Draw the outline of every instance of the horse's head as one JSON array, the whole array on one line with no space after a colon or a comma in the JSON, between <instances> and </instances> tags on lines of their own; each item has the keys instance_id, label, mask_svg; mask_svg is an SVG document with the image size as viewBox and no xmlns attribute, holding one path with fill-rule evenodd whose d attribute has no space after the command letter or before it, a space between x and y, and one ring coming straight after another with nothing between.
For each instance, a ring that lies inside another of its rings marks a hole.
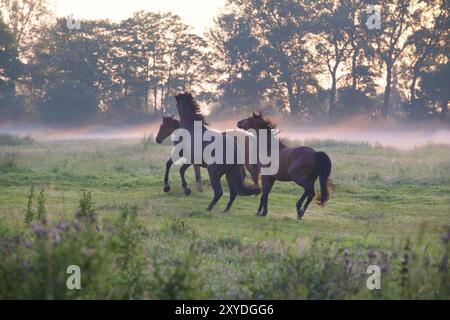
<instances>
[{"instance_id":1,"label":"horse's head","mask_svg":"<svg viewBox=\"0 0 450 320\"><path fill-rule=\"evenodd\" d=\"M238 121L237 126L239 128L245 130L249 130L251 129L256 130L264 128L266 128L267 121L262 117L262 113L257 114L253 113L250 117L242 119L243 120Z\"/></svg>"},{"instance_id":2,"label":"horse's head","mask_svg":"<svg viewBox=\"0 0 450 320\"><path fill-rule=\"evenodd\" d=\"M164 116L162 117L162 121L160 125L159 130L155 139L157 143L160 143L173 133L175 130L179 128L179 121L175 119L173 119L174 115L166 117Z\"/></svg>"}]
</instances>

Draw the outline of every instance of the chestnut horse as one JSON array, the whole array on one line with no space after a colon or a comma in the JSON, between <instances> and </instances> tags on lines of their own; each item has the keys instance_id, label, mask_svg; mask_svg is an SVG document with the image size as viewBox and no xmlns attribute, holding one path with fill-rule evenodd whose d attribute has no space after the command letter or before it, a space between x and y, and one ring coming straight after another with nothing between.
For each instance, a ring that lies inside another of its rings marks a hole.
<instances>
[{"instance_id":1,"label":"chestnut horse","mask_svg":"<svg viewBox=\"0 0 450 320\"><path fill-rule=\"evenodd\" d=\"M317 152L313 149L309 147L288 147L281 140L279 143L279 168L277 173L273 175L261 175L263 189L263 193L260 200L260 204L257 213L258 216L266 216L268 213L268 195L275 181L293 181L297 184L303 187L305 191L298 201L296 205L298 219L302 218L308 206L315 196L314 183L319 176L321 194L317 197L317 201L320 206L324 206L329 197L329 189L333 189L333 185L329 179L332 164L330 159L326 153L322 152ZM274 124L269 120L264 119L261 114L257 115L254 112L252 116L241 120L237 124L238 128L246 130L252 129L256 131L258 140L260 135L259 129L265 129L266 134L271 134L271 130L276 128ZM302 208L305 198L307 198L304 207ZM271 141L268 136L267 141Z\"/></svg>"},{"instance_id":2,"label":"chestnut horse","mask_svg":"<svg viewBox=\"0 0 450 320\"><path fill-rule=\"evenodd\" d=\"M156 142L160 144L176 130L180 127L179 120L173 119L173 115L168 117L162 117L162 121L160 125L159 130L156 137ZM186 169L191 165L189 164L183 164L180 169L181 184L185 194L187 196L191 194L191 190L187 187L187 183L185 179L185 173ZM166 166L164 178L164 185L163 189L165 193L170 191L169 178L169 172L173 162L171 158L169 158L166 163ZM194 165L195 176L196 186L197 191L202 192L201 179L200 166Z\"/></svg>"}]
</instances>

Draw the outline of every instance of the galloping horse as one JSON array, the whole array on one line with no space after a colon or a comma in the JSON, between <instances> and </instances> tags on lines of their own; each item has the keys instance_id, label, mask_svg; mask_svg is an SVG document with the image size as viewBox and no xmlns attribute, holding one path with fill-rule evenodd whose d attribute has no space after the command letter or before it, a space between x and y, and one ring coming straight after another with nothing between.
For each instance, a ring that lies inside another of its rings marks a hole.
<instances>
[{"instance_id":1,"label":"galloping horse","mask_svg":"<svg viewBox=\"0 0 450 320\"><path fill-rule=\"evenodd\" d=\"M160 144L176 130L181 126L179 120L173 118L173 115L167 117L163 116L155 141ZM245 168L241 166L241 172L244 178L246 177L246 169L247 169L253 182L255 187L259 187L259 169L257 165L249 163L248 148L247 146L244 152L245 152ZM166 168L164 178L164 184L163 189L166 193L170 191L169 179L169 175L170 169L173 164L172 158L169 158L166 163ZM181 184L183 188L185 195L190 195L191 191L187 186L187 183L185 179L185 173L186 169L191 165L187 164L183 164L180 169ZM202 192L201 178L201 174L200 170L201 166L197 165L194 165L196 188L197 192ZM248 140L246 140L246 144L248 144Z\"/></svg>"},{"instance_id":2,"label":"galloping horse","mask_svg":"<svg viewBox=\"0 0 450 320\"><path fill-rule=\"evenodd\" d=\"M177 119L173 119L173 115L168 117L162 117L162 121L160 125L159 130L156 137L156 142L160 144L176 130L180 127L180 123ZM183 164L180 169L181 184L185 194L187 196L191 194L191 190L187 186L185 178L185 173L186 169L191 165L189 164ZM170 191L169 178L169 172L171 167L173 163L172 158L169 158L166 163L166 168L164 178L164 185L163 189L166 193ZM197 191L202 192L201 179L200 166L194 165L196 188Z\"/></svg>"},{"instance_id":3,"label":"galloping horse","mask_svg":"<svg viewBox=\"0 0 450 320\"><path fill-rule=\"evenodd\" d=\"M281 140L279 143L279 168L277 173L273 175L261 175L263 189L263 193L260 200L260 204L257 213L258 216L266 216L268 213L268 195L275 181L293 181L304 188L305 191L298 201L296 205L298 219L302 218L309 204L315 196L314 185L315 181L319 176L321 195L317 197L318 205L323 206L329 197L329 188L333 190L333 185L329 179L332 164L330 159L326 153L322 152L317 152L313 149L309 147L288 147ZM254 112L252 116L241 120L237 124L238 128L246 130L252 129L256 131L258 140L260 137L259 129L266 129L267 135L271 134L271 130L277 127L269 120L264 119L261 114L257 115ZM303 208L301 207L306 197L306 202Z\"/></svg>"},{"instance_id":4,"label":"galloping horse","mask_svg":"<svg viewBox=\"0 0 450 320\"><path fill-rule=\"evenodd\" d=\"M237 150L236 143L234 143L234 164L225 164L226 154L225 142L226 135L222 132L223 144L224 147L222 163L215 162L207 165L203 156L203 151L208 144L213 143L206 141L200 140L202 155L201 154L202 161L201 166L207 168L211 184L214 191L214 196L207 208L208 212L214 207L223 194L221 183L221 177L225 174L230 193L230 198L224 212L228 211L233 203L237 195L246 196L259 194L261 189L244 185L242 173L242 165L237 164ZM194 121L201 121L201 134L208 130L206 127L207 123L200 111L200 108L190 93L184 93L175 95L177 103L177 107L180 118L180 128L186 129L190 133L192 137L197 138L194 134ZM189 163L194 163L194 142L191 140L191 159L187 159Z\"/></svg>"}]
</instances>

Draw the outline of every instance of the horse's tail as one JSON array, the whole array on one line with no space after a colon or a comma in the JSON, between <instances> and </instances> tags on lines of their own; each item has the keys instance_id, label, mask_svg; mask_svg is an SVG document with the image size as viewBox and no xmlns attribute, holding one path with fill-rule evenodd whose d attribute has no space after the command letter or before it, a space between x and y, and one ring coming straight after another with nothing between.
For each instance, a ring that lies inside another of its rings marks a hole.
<instances>
[{"instance_id":1,"label":"horse's tail","mask_svg":"<svg viewBox=\"0 0 450 320\"><path fill-rule=\"evenodd\" d=\"M319 176L320 188L320 195L317 196L317 203L323 207L329 198L329 193L334 190L334 185L329 177L331 173L331 169L332 165L331 160L328 155L324 152L316 152L315 154L317 161L316 168L318 172Z\"/></svg>"},{"instance_id":2,"label":"horse's tail","mask_svg":"<svg viewBox=\"0 0 450 320\"><path fill-rule=\"evenodd\" d=\"M230 171L230 175L231 181L236 190L239 195L244 196L256 195L260 193L261 193L261 188L251 186L244 184L244 179L242 175L241 166L239 165L231 165Z\"/></svg>"}]
</instances>

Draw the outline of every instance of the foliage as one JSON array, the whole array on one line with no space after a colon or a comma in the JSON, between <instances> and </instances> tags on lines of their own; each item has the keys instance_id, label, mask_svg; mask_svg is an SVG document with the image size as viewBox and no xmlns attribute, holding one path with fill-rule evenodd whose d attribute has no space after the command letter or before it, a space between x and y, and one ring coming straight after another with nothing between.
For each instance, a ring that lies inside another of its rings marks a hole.
<instances>
[{"instance_id":1,"label":"foliage","mask_svg":"<svg viewBox=\"0 0 450 320\"><path fill-rule=\"evenodd\" d=\"M448 1L386 0L375 5L376 12L369 13L371 3L361 0L327 1L230 0L204 36L195 35L175 14L138 11L128 18L116 23L106 20L82 20L80 30L68 29L66 18L51 18L45 1L20 0L2 2L3 21L0 25L0 114L8 120L42 120L53 123L80 123L102 119L135 120L175 111L173 95L183 91L192 91L219 116L248 112L257 109L270 110L311 120L325 118L335 119L361 113L370 118L382 117L405 118L416 120L435 118L448 122L448 86L445 80L448 61L447 37ZM375 15L380 15L380 29L369 28L367 23Z\"/></svg>"}]
</instances>

